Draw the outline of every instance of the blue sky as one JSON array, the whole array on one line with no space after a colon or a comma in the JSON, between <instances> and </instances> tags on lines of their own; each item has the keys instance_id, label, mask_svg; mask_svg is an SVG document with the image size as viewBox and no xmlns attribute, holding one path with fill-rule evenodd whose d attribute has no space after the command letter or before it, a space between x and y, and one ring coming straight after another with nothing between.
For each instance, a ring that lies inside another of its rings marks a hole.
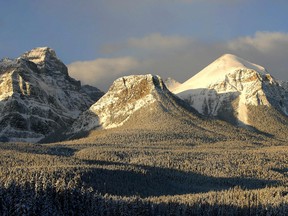
<instances>
[{"instance_id":1,"label":"blue sky","mask_svg":"<svg viewBox=\"0 0 288 216\"><path fill-rule=\"evenodd\" d=\"M0 10L0 58L5 57L14 58L35 47L42 46L48 46L54 49L58 55L69 67L71 76L106 90L113 80L123 75L146 73L159 74L165 78L171 76L182 82L189 78L223 54L229 52L265 67L277 78L288 80L288 2L284 0L272 1L268 0L138 0L23 0L2 0Z\"/></svg>"}]
</instances>

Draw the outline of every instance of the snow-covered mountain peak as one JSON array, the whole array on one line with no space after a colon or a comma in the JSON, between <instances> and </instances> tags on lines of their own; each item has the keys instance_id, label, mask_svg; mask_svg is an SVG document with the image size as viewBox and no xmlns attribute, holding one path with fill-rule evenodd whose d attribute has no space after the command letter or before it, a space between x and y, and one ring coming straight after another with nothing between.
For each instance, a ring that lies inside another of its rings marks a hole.
<instances>
[{"instance_id":1,"label":"snow-covered mountain peak","mask_svg":"<svg viewBox=\"0 0 288 216\"><path fill-rule=\"evenodd\" d=\"M277 130L268 129L259 124L259 120L254 115L256 110L261 110L273 121L275 121L274 117L267 114L267 109L280 115L288 116L288 99L287 90L265 70L265 68L250 62L231 54L225 54L213 62L197 74L185 82L173 91L180 97L185 100L200 113L209 116L216 116L233 123L246 126L249 125L269 133L275 134Z\"/></svg>"},{"instance_id":2,"label":"snow-covered mountain peak","mask_svg":"<svg viewBox=\"0 0 288 216\"><path fill-rule=\"evenodd\" d=\"M145 75L134 75L122 77L114 81L108 92L87 111L83 113L77 121L73 125L69 133L76 133L80 131L87 131L97 127L106 128L114 128L123 125L136 111L145 107L149 108L154 102L162 102L162 98L167 94L171 94L166 87L163 81L159 76L149 74Z\"/></svg>"},{"instance_id":3,"label":"snow-covered mountain peak","mask_svg":"<svg viewBox=\"0 0 288 216\"><path fill-rule=\"evenodd\" d=\"M24 53L22 56L24 58L35 63L36 64L40 64L50 59L54 59L52 58L59 60L56 55L55 51L52 49L48 47L37 47L39 48L35 48L29 51Z\"/></svg>"},{"instance_id":4,"label":"snow-covered mountain peak","mask_svg":"<svg viewBox=\"0 0 288 216\"><path fill-rule=\"evenodd\" d=\"M232 54L225 54L219 58L207 67L206 69L209 67L210 70L206 70L207 73L217 69L217 71L221 70L224 72L228 72L229 70L238 69L249 69L257 71L259 73L264 74L266 73L266 69L263 67L259 65L252 63L237 56Z\"/></svg>"},{"instance_id":5,"label":"snow-covered mountain peak","mask_svg":"<svg viewBox=\"0 0 288 216\"><path fill-rule=\"evenodd\" d=\"M20 57L20 59L22 58L27 60L36 64L39 70L43 73L52 74L63 75L68 78L68 70L64 63L58 58L54 50L48 47L39 47L32 49L32 50L25 53Z\"/></svg>"},{"instance_id":6,"label":"snow-covered mountain peak","mask_svg":"<svg viewBox=\"0 0 288 216\"><path fill-rule=\"evenodd\" d=\"M213 62L198 73L194 76L185 82L181 85L174 89L173 93L179 93L190 89L209 88L210 85L215 83L224 81L227 75L231 73L242 71L244 72L254 71L262 75L266 73L266 69L259 65L250 62L234 55L230 54L225 54ZM246 73L241 73L244 75Z\"/></svg>"},{"instance_id":7,"label":"snow-covered mountain peak","mask_svg":"<svg viewBox=\"0 0 288 216\"><path fill-rule=\"evenodd\" d=\"M68 74L67 68L62 61L58 59L54 51L46 47L42 48L36 48L24 54L20 57L16 59L4 59L0 61L0 140L36 142L56 131L64 128L71 124L83 111L88 109L102 94L98 88L89 87L89 93L86 87L82 87L80 82L70 77Z\"/></svg>"}]
</instances>

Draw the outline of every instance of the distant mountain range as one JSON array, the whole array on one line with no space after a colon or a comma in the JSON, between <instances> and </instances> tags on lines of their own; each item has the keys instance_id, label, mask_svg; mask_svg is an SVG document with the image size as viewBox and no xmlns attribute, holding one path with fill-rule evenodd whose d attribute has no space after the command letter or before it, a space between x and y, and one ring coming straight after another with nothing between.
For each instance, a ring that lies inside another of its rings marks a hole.
<instances>
[{"instance_id":1,"label":"distant mountain range","mask_svg":"<svg viewBox=\"0 0 288 216\"><path fill-rule=\"evenodd\" d=\"M37 142L45 138L49 141L49 136L60 135L64 138L69 139L89 136L90 131L118 128L128 131L137 131L137 133L158 133L157 137L164 140L174 134L173 137L187 138L192 142L200 142L205 139L217 140L234 139L241 139L247 137L274 137L278 139L286 139L288 134L288 84L284 81L277 81L262 67L230 54L224 55L182 84L169 77L165 82L158 76L152 75L139 75L122 77L116 80L105 95L97 87L87 86L81 86L80 82L70 77L67 68L51 48L44 47L34 49L15 59L2 59L0 65L0 141L21 142Z\"/></svg>"}]
</instances>

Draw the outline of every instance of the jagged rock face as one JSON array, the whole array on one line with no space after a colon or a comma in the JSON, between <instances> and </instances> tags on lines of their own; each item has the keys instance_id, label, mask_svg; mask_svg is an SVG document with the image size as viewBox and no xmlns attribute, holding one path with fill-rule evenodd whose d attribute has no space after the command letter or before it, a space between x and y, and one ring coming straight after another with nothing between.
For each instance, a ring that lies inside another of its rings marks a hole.
<instances>
[{"instance_id":1,"label":"jagged rock face","mask_svg":"<svg viewBox=\"0 0 288 216\"><path fill-rule=\"evenodd\" d=\"M70 125L76 118L94 102L86 93L80 92L81 88L81 83L68 76L67 68L57 57L54 51L49 48L36 48L24 54L20 57L14 60L4 59L0 63L0 141L21 141L36 142L55 131Z\"/></svg>"},{"instance_id":2,"label":"jagged rock face","mask_svg":"<svg viewBox=\"0 0 288 216\"><path fill-rule=\"evenodd\" d=\"M87 85L83 85L80 90L80 92L89 96L92 100L93 101L95 102L99 100L104 94L104 92L103 92L97 88L93 86Z\"/></svg>"},{"instance_id":3,"label":"jagged rock face","mask_svg":"<svg viewBox=\"0 0 288 216\"><path fill-rule=\"evenodd\" d=\"M284 90L269 74L262 75L255 71L247 69L240 69L226 75L223 81L216 82L210 85L206 88L198 89L194 89L188 93L190 93L189 97L185 98L192 106L195 106L200 113L208 115L217 116L223 101L231 102L239 98L239 103L247 105L251 105L255 106L262 105L269 106L273 105L284 112L286 112L287 100Z\"/></svg>"},{"instance_id":4,"label":"jagged rock face","mask_svg":"<svg viewBox=\"0 0 288 216\"><path fill-rule=\"evenodd\" d=\"M277 80L280 85L288 92L288 81Z\"/></svg>"},{"instance_id":5,"label":"jagged rock face","mask_svg":"<svg viewBox=\"0 0 288 216\"><path fill-rule=\"evenodd\" d=\"M177 94L184 99L201 114L212 116L217 116L230 122L244 126L252 126L256 128L263 127L256 123L254 115L255 113L250 110L256 110L250 107L257 107L258 110L268 108L273 109L285 118L288 116L288 96L287 92L263 67L256 65L232 55L225 55L204 69L177 89ZM264 129L267 133L270 129ZM209 75L214 78L209 79ZM268 118L273 118L273 116L268 116ZM204 82L203 76L206 78Z\"/></svg>"}]
</instances>

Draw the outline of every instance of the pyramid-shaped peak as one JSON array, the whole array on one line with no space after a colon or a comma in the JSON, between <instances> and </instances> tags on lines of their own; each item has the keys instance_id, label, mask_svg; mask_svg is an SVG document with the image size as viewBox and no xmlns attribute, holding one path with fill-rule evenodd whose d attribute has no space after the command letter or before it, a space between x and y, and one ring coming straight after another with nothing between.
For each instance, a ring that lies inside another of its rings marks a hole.
<instances>
[{"instance_id":1,"label":"pyramid-shaped peak","mask_svg":"<svg viewBox=\"0 0 288 216\"><path fill-rule=\"evenodd\" d=\"M175 89L173 92L177 94L181 92L185 91L189 89L206 88L212 84L216 82L223 81L228 74L236 72L240 70L247 71L251 70L256 72L262 75L267 73L265 68L259 65L250 62L235 55L231 54L224 54L206 67L194 76Z\"/></svg>"},{"instance_id":2,"label":"pyramid-shaped peak","mask_svg":"<svg viewBox=\"0 0 288 216\"><path fill-rule=\"evenodd\" d=\"M232 59L241 59L241 58L235 55L230 53L225 53L227 54L223 54L219 59L221 58Z\"/></svg>"},{"instance_id":3,"label":"pyramid-shaped peak","mask_svg":"<svg viewBox=\"0 0 288 216\"><path fill-rule=\"evenodd\" d=\"M44 62L50 59L58 59L54 50L48 47L38 47L24 53L21 57L33 62L37 64L40 63Z\"/></svg>"},{"instance_id":4,"label":"pyramid-shaped peak","mask_svg":"<svg viewBox=\"0 0 288 216\"><path fill-rule=\"evenodd\" d=\"M226 64L230 64L235 65L233 64L238 64L245 67L244 64L248 62L248 61L241 58L233 54L229 54L229 53L223 55L217 59L212 63L219 63Z\"/></svg>"},{"instance_id":5,"label":"pyramid-shaped peak","mask_svg":"<svg viewBox=\"0 0 288 216\"><path fill-rule=\"evenodd\" d=\"M236 68L239 69L251 69L256 71L260 73L264 73L266 72L265 68L261 66L250 62L244 59L232 54L224 54L207 67L208 68L209 66L216 67L220 69Z\"/></svg>"}]
</instances>

